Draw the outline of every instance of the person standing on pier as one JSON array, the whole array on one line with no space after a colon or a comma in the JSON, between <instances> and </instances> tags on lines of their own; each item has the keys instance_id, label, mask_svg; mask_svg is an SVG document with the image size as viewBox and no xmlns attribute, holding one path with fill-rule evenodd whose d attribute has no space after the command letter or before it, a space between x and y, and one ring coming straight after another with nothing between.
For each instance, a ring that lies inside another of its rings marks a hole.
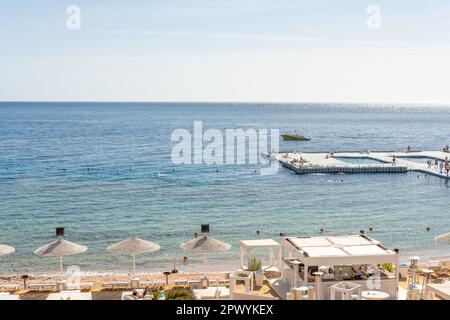
<instances>
[{"instance_id":1,"label":"person standing on pier","mask_svg":"<svg viewBox=\"0 0 450 320\"><path fill-rule=\"evenodd\" d=\"M435 159L435 169L438 169L438 159Z\"/></svg>"},{"instance_id":2,"label":"person standing on pier","mask_svg":"<svg viewBox=\"0 0 450 320\"><path fill-rule=\"evenodd\" d=\"M441 175L443 173L444 163L443 161L440 161L439 166Z\"/></svg>"}]
</instances>

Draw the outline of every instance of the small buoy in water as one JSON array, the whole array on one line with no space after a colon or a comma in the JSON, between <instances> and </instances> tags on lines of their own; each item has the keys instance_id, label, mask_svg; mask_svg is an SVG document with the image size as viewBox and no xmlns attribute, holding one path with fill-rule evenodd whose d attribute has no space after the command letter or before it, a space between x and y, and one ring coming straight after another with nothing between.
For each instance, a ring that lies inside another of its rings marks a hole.
<instances>
[{"instance_id":1,"label":"small buoy in water","mask_svg":"<svg viewBox=\"0 0 450 320\"><path fill-rule=\"evenodd\" d=\"M260 235L260 230L256 230L256 234L259 235Z\"/></svg>"},{"instance_id":2,"label":"small buoy in water","mask_svg":"<svg viewBox=\"0 0 450 320\"><path fill-rule=\"evenodd\" d=\"M429 232L431 229L431 227L427 227L426 230Z\"/></svg>"},{"instance_id":3,"label":"small buoy in water","mask_svg":"<svg viewBox=\"0 0 450 320\"><path fill-rule=\"evenodd\" d=\"M373 228L371 227L368 228L369 231L373 231Z\"/></svg>"},{"instance_id":4,"label":"small buoy in water","mask_svg":"<svg viewBox=\"0 0 450 320\"><path fill-rule=\"evenodd\" d=\"M285 233L280 233L281 238L282 237L286 235Z\"/></svg>"},{"instance_id":5,"label":"small buoy in water","mask_svg":"<svg viewBox=\"0 0 450 320\"><path fill-rule=\"evenodd\" d=\"M320 229L321 234L322 233L326 230L322 227Z\"/></svg>"}]
</instances>

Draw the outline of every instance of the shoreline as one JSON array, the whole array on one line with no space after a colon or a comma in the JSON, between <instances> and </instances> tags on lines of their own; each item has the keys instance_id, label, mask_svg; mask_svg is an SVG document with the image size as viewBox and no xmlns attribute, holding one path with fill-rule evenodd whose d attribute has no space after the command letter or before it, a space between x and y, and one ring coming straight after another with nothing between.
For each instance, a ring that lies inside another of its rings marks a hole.
<instances>
[{"instance_id":1,"label":"shoreline","mask_svg":"<svg viewBox=\"0 0 450 320\"><path fill-rule=\"evenodd\" d=\"M224 274L232 272L240 268L240 262L235 263L219 264L212 264L208 265L200 264L196 264L181 266L177 266L177 273L171 275L171 277L189 277L216 276L220 275L222 277ZM86 279L99 279L96 281L101 281L130 278L131 276L130 271L125 269L106 269L101 270L91 269L89 270L80 272L80 277ZM152 280L165 278L163 272L173 270L173 265L166 268L146 268L146 270L137 270L135 277ZM30 280L56 280L60 275L55 265L54 271L46 272L32 272L26 273ZM420 259L420 264L434 263L440 261L450 261L450 252L449 255L435 256L429 256L425 257L417 255ZM10 272L0 274L0 283L22 280L21 277L24 273ZM409 263L409 257L414 256L413 254L407 257L400 257L400 264ZM67 270L68 265L64 266Z\"/></svg>"}]
</instances>

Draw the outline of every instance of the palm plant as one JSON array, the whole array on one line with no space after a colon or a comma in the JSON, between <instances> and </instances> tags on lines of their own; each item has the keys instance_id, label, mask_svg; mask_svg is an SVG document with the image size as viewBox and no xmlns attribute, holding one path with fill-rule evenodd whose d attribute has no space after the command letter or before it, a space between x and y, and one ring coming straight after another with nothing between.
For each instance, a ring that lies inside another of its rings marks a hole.
<instances>
[{"instance_id":1,"label":"palm plant","mask_svg":"<svg viewBox=\"0 0 450 320\"><path fill-rule=\"evenodd\" d=\"M259 259L255 257L253 257L250 261L249 267L249 271L257 272L262 270L262 264L261 259Z\"/></svg>"}]
</instances>

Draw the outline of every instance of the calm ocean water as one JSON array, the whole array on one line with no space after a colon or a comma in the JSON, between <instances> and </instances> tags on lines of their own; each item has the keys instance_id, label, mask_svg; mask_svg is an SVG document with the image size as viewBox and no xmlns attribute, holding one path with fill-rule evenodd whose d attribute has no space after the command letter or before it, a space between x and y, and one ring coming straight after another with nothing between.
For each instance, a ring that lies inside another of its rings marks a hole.
<instances>
[{"instance_id":1,"label":"calm ocean water","mask_svg":"<svg viewBox=\"0 0 450 320\"><path fill-rule=\"evenodd\" d=\"M211 256L209 263L218 265L238 264L239 240L256 238L256 230L261 230L261 237L279 238L280 231L291 235L318 235L321 227L325 228L325 234L341 234L358 233L360 229L374 228L370 235L391 247L399 248L404 259L413 253L426 257L450 255L450 247L433 242L435 235L450 231L449 183L441 179L412 173L393 175L313 175L297 176L282 168L275 176L262 176L253 172L260 165L192 166L174 166L170 160L172 130L179 128L192 129L194 120L203 120L204 129L263 128L289 131L298 127L314 139L310 142L281 142L281 149L312 151L333 150L404 150L408 144L415 149L440 149L450 142L450 108L433 108L356 105L244 104L29 103L0 103L0 243L16 246L17 252L0 258L0 271L8 273L41 272L57 272L57 259L35 257L32 250L54 239L54 227L65 226L67 239L87 245L90 249L84 254L66 259L68 264L78 264L85 270L128 270L129 258L111 255L104 249L110 244L134 235L159 243L162 249L158 252L140 256L137 265L142 270L169 268L174 257L178 262L187 254L194 265L203 259L179 250L179 244L192 238L202 223L210 223L212 236L233 244L232 252Z\"/></svg>"}]
</instances>

